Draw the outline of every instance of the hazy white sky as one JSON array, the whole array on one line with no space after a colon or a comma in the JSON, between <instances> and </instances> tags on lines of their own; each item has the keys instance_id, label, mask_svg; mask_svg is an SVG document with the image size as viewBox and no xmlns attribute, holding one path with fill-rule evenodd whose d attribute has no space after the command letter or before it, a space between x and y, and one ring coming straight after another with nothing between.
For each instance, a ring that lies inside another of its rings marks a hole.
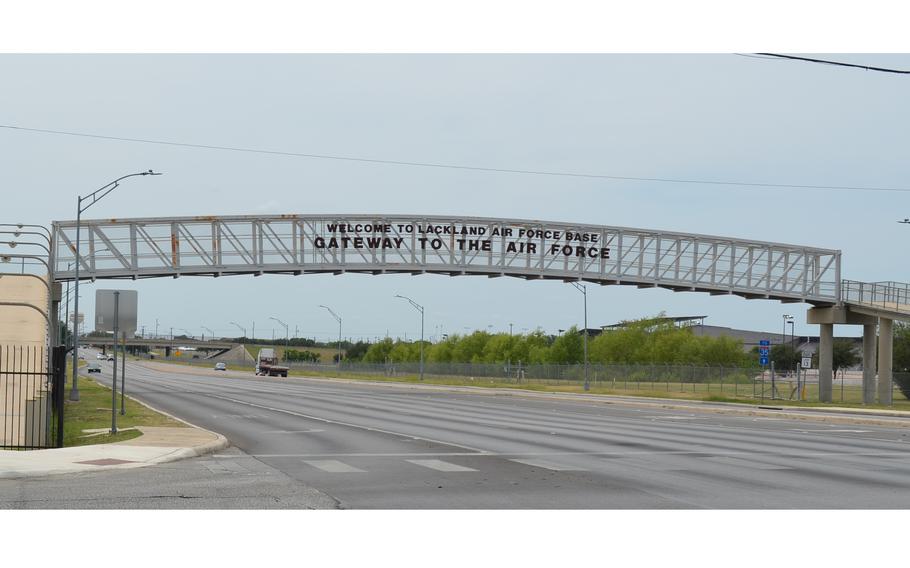
<instances>
[{"instance_id":1,"label":"hazy white sky","mask_svg":"<svg viewBox=\"0 0 910 568\"><path fill-rule=\"evenodd\" d=\"M383 159L630 176L843 186L910 187L908 161L910 77L805 63L717 54L697 55L0 55L0 124L158 140ZM272 213L387 213L498 216L686 231L843 249L844 278L910 281L905 254L910 228L894 221L910 216L910 193L744 188L502 174L308 159L45 135L0 128L0 222L44 222L75 218L76 197L126 173L153 168L166 176L132 179L85 214L87 218ZM468 277L328 275L324 276L160 280L84 286L81 309L91 321L95 286L138 289L140 326L200 334L204 325L223 335L239 333L230 320L255 329L258 337L283 336L283 330L268 318L276 315L304 335L327 339L338 333L334 319L317 305L328 304L344 318L344 335L357 338L420 333L417 312L393 295L404 294L426 305L426 334L463 332L465 328L558 330L582 322L581 295L568 284ZM708 315L707 323L779 332L783 313L797 314L797 333L818 333L805 323L805 306L659 290L589 286L589 324L593 326L665 312L671 315ZM827 55L847 62L910 69L910 55Z\"/></svg>"}]
</instances>

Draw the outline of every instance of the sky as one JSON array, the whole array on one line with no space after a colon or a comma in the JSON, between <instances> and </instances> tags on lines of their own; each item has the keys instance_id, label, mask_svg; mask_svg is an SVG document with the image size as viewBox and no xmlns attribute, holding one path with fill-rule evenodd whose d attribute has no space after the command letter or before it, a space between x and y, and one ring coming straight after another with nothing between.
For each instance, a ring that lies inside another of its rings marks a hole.
<instances>
[{"instance_id":1,"label":"sky","mask_svg":"<svg viewBox=\"0 0 910 568\"><path fill-rule=\"evenodd\" d=\"M791 61L719 53L702 55L659 54L543 55L170 55L0 55L0 125L198 144L392 160L623 176L809 185L910 188L908 160L910 76ZM87 218L294 213L301 214L385 213L523 218L711 234L843 250L844 279L910 281L905 252L910 226L895 222L910 215L910 192L805 190L543 176L363 163L114 141L0 128L0 223L74 220L77 198L122 175L151 168L166 175L131 179L83 215ZM146 332L203 334L240 335L233 321L262 338L284 338L284 329L269 317L281 319L300 335L326 341L338 336L337 323L319 304L328 305L342 317L345 338L418 337L420 315L395 294L407 295L426 307L426 338L478 329L519 332L540 328L551 334L583 322L582 297L570 284L503 278L345 274L101 282L83 285L79 309L92 321L95 288L136 289L139 294L139 324ZM818 334L805 320L806 305L629 287L588 286L589 327L658 314L708 316L704 323L780 333L783 313L796 315L796 334ZM827 54L818 56L867 65L910 69L909 55ZM838 326L838 335L860 335L860 327Z\"/></svg>"}]
</instances>

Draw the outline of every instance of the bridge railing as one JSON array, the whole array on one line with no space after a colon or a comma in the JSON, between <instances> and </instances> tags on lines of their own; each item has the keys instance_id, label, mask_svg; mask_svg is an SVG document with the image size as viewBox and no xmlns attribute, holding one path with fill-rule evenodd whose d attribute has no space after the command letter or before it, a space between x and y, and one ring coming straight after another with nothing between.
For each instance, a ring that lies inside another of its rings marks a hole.
<instances>
[{"instance_id":1,"label":"bridge railing","mask_svg":"<svg viewBox=\"0 0 910 568\"><path fill-rule=\"evenodd\" d=\"M844 280L841 287L842 301L862 305L898 312L910 312L910 284L892 281L874 282L864 282Z\"/></svg>"}]
</instances>

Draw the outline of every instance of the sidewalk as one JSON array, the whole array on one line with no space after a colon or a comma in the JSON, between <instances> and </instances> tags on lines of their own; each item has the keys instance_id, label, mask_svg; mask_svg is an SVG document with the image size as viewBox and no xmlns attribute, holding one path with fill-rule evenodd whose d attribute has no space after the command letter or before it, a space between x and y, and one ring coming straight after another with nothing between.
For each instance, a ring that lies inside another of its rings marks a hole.
<instances>
[{"instance_id":1,"label":"sidewalk","mask_svg":"<svg viewBox=\"0 0 910 568\"><path fill-rule=\"evenodd\" d=\"M197 427L151 427L139 426L142 436L123 442L56 449L21 451L0 450L0 479L31 477L112 469L127 469L169 462L202 455L228 447L230 442L223 436Z\"/></svg>"}]
</instances>

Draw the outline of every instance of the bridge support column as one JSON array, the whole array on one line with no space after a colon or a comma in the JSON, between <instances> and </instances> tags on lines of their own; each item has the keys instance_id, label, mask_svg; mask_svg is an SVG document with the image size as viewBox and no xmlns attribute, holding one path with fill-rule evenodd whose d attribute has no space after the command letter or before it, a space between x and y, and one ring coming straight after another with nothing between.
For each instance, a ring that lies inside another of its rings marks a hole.
<instances>
[{"instance_id":1,"label":"bridge support column","mask_svg":"<svg viewBox=\"0 0 910 568\"><path fill-rule=\"evenodd\" d=\"M820 341L818 362L819 368L819 402L832 402L833 362L833 324L829 323L820 323Z\"/></svg>"},{"instance_id":2,"label":"bridge support column","mask_svg":"<svg viewBox=\"0 0 910 568\"><path fill-rule=\"evenodd\" d=\"M879 348L878 371L878 400L880 404L892 405L892 362L893 320L881 317L879 319Z\"/></svg>"},{"instance_id":3,"label":"bridge support column","mask_svg":"<svg viewBox=\"0 0 910 568\"><path fill-rule=\"evenodd\" d=\"M872 379L867 379L866 370L867 366L874 374L874 363L866 365L866 361L872 362L875 358L874 354L875 350L874 330L878 321L876 317L851 311L847 306L831 306L810 308L807 313L807 323L820 325L819 370L819 401L824 402L832 402L833 370L833 324L864 325L864 388L872 383Z\"/></svg>"},{"instance_id":4,"label":"bridge support column","mask_svg":"<svg viewBox=\"0 0 910 568\"><path fill-rule=\"evenodd\" d=\"M876 377L876 326L873 324L867 324L863 326L863 377L862 381L863 393L863 404L873 404L875 401L876 387L875 381Z\"/></svg>"}]
</instances>

